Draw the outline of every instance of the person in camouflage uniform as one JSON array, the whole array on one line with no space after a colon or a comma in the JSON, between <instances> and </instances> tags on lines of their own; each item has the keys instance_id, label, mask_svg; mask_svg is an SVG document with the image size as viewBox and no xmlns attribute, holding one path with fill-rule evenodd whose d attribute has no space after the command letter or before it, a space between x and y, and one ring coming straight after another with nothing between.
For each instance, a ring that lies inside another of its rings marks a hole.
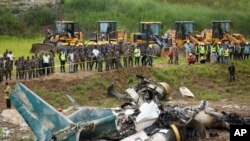
<instances>
[{"instance_id":1,"label":"person in camouflage uniform","mask_svg":"<svg viewBox=\"0 0 250 141\"><path fill-rule=\"evenodd\" d=\"M27 58L24 62L25 69L24 72L24 79L28 79L27 78L28 75L29 79L31 79L29 76L29 72L31 68L30 65L30 59L28 55Z\"/></svg>"},{"instance_id":2,"label":"person in camouflage uniform","mask_svg":"<svg viewBox=\"0 0 250 141\"><path fill-rule=\"evenodd\" d=\"M15 61L16 71L16 77L17 81L19 79L21 79L21 66L22 68L21 63L21 57L19 57L18 60Z\"/></svg>"},{"instance_id":3,"label":"person in camouflage uniform","mask_svg":"<svg viewBox=\"0 0 250 141\"><path fill-rule=\"evenodd\" d=\"M80 60L79 65L80 65L80 69L85 71L85 56L86 56L84 51L83 50L79 52L79 56Z\"/></svg>"},{"instance_id":4,"label":"person in camouflage uniform","mask_svg":"<svg viewBox=\"0 0 250 141\"><path fill-rule=\"evenodd\" d=\"M173 46L173 54L174 60L174 64L178 65L179 63L178 64L179 56L179 50L178 45L177 47L175 43Z\"/></svg>"},{"instance_id":5,"label":"person in camouflage uniform","mask_svg":"<svg viewBox=\"0 0 250 141\"><path fill-rule=\"evenodd\" d=\"M102 72L102 68L103 60L103 55L101 53L99 54L97 60L98 58L98 72Z\"/></svg>"},{"instance_id":6,"label":"person in camouflage uniform","mask_svg":"<svg viewBox=\"0 0 250 141\"><path fill-rule=\"evenodd\" d=\"M78 72L78 65L80 61L80 57L78 52L77 54L75 51L74 55L75 53L74 60L74 66L73 64L74 70L73 68L74 72Z\"/></svg>"},{"instance_id":7,"label":"person in camouflage uniform","mask_svg":"<svg viewBox=\"0 0 250 141\"><path fill-rule=\"evenodd\" d=\"M44 53L40 54L38 59L39 65L39 71L38 69L39 73L39 76L41 76L45 75L43 69L43 56L42 58L43 54Z\"/></svg>"},{"instance_id":8,"label":"person in camouflage uniform","mask_svg":"<svg viewBox=\"0 0 250 141\"><path fill-rule=\"evenodd\" d=\"M49 63L50 71L51 74L55 73L55 67L54 54L55 53L51 52L50 52L49 56L50 54L50 59Z\"/></svg>"},{"instance_id":9,"label":"person in camouflage uniform","mask_svg":"<svg viewBox=\"0 0 250 141\"><path fill-rule=\"evenodd\" d=\"M39 77L39 58L37 52L35 55L35 77Z\"/></svg>"},{"instance_id":10,"label":"person in camouflage uniform","mask_svg":"<svg viewBox=\"0 0 250 141\"><path fill-rule=\"evenodd\" d=\"M92 64L91 66L92 62L92 52L90 48L88 48L86 56L87 56L87 70L90 71L92 70Z\"/></svg>"},{"instance_id":11,"label":"person in camouflage uniform","mask_svg":"<svg viewBox=\"0 0 250 141\"><path fill-rule=\"evenodd\" d=\"M31 68L29 72L29 76L30 80L32 78L30 77L35 78L36 73L35 75L36 70L35 72L36 67L36 63L35 56L32 56L31 60L30 61L30 68Z\"/></svg>"},{"instance_id":12,"label":"person in camouflage uniform","mask_svg":"<svg viewBox=\"0 0 250 141\"><path fill-rule=\"evenodd\" d=\"M129 51L129 47L126 47L124 51L124 58L123 59L124 67L128 67Z\"/></svg>"},{"instance_id":13,"label":"person in camouflage uniform","mask_svg":"<svg viewBox=\"0 0 250 141\"><path fill-rule=\"evenodd\" d=\"M111 54L110 50L109 49L106 55L105 60L106 71L109 71L110 70L110 66Z\"/></svg>"},{"instance_id":14,"label":"person in camouflage uniform","mask_svg":"<svg viewBox=\"0 0 250 141\"><path fill-rule=\"evenodd\" d=\"M24 56L22 56L20 62L21 69L20 72L20 77L19 75L20 79L24 79L25 69L25 61Z\"/></svg>"},{"instance_id":15,"label":"person in camouflage uniform","mask_svg":"<svg viewBox=\"0 0 250 141\"><path fill-rule=\"evenodd\" d=\"M130 47L129 50L128 64L128 66L133 67L133 60L134 52L133 47Z\"/></svg>"},{"instance_id":16,"label":"person in camouflage uniform","mask_svg":"<svg viewBox=\"0 0 250 141\"><path fill-rule=\"evenodd\" d=\"M0 59L0 82L4 81L3 80L4 72L4 61L2 57Z\"/></svg>"},{"instance_id":17,"label":"person in camouflage uniform","mask_svg":"<svg viewBox=\"0 0 250 141\"><path fill-rule=\"evenodd\" d=\"M152 57L154 54L154 49L152 45L149 45L146 51L146 64L147 64L152 67L153 63L153 58Z\"/></svg>"},{"instance_id":18,"label":"person in camouflage uniform","mask_svg":"<svg viewBox=\"0 0 250 141\"><path fill-rule=\"evenodd\" d=\"M8 79L11 80L11 74L12 76L11 72L12 74L12 69L11 64L12 66L10 59L7 57L5 64L5 72L6 82Z\"/></svg>"}]
</instances>

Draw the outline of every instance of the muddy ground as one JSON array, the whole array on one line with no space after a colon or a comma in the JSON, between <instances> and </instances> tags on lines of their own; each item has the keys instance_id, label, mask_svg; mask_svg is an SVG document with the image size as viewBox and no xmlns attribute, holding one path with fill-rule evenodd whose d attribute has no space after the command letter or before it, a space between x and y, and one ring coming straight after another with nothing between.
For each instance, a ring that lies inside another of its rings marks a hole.
<instances>
[{"instance_id":1,"label":"muddy ground","mask_svg":"<svg viewBox=\"0 0 250 141\"><path fill-rule=\"evenodd\" d=\"M75 82L86 80L84 79L90 75L95 75L97 72L87 72L85 73L77 73L73 74L65 73L57 73L53 75L49 76L45 78L37 78L30 80L25 80L21 81L31 89L39 85L46 89L53 90L63 91L63 89L69 85L73 85L77 83ZM0 140L13 141L20 140L23 138L34 138L34 136L29 128L30 127L24 127L19 124L12 123L7 119L0 116L0 128L2 128L2 131L0 131ZM210 106L215 109L219 111L231 112L235 112L241 115L250 115L250 104L243 103L243 104L234 99L234 101L221 100L214 102L209 102ZM177 90L173 90L172 93L172 99L169 101L164 101L165 104L178 105L195 105L199 104L199 100L188 98L183 98ZM204 141L225 141L229 140L229 132L220 130L211 131L217 136L204 139ZM106 78L111 79L116 83L128 83L125 80L120 78L121 72L119 71L114 71L112 72L107 72L99 74ZM2 83L0 87L1 92L0 95L0 113L5 109L5 102L3 98L3 94L2 92L4 88L4 83ZM126 70L129 73L142 73L145 75L150 75L150 71L145 71L145 68L136 69ZM16 83L16 80L12 80L11 83L12 85ZM17 113L11 113L11 116L17 116ZM98 105L93 105L96 106Z\"/></svg>"}]
</instances>

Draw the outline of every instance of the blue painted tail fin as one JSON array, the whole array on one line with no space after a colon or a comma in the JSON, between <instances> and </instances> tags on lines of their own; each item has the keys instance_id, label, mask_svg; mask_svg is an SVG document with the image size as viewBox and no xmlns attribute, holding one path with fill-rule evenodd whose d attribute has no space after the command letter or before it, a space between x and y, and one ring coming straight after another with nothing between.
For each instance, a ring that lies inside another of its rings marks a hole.
<instances>
[{"instance_id":1,"label":"blue painted tail fin","mask_svg":"<svg viewBox=\"0 0 250 141\"><path fill-rule=\"evenodd\" d=\"M53 140L51 138L56 134L60 134L60 132L67 130L68 134L67 135L64 133L62 138L69 140L76 140L77 137L76 132L76 127L74 123L59 112L46 102L29 89L21 83L17 83L14 87L15 87L10 96L11 101L14 105L20 114L31 128L36 137L39 141L49 140Z\"/></svg>"}]
</instances>

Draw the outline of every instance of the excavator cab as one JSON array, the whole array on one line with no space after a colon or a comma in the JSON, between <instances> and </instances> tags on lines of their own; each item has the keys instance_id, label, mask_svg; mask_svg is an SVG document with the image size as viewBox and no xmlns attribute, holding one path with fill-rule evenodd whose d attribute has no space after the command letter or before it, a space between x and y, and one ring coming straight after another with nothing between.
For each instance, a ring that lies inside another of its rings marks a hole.
<instances>
[{"instance_id":1,"label":"excavator cab","mask_svg":"<svg viewBox=\"0 0 250 141\"><path fill-rule=\"evenodd\" d=\"M116 38L116 36L117 22L115 21L100 21L98 22L99 38L98 36L99 40L104 40L108 41L110 39Z\"/></svg>"},{"instance_id":2,"label":"excavator cab","mask_svg":"<svg viewBox=\"0 0 250 141\"><path fill-rule=\"evenodd\" d=\"M157 35L157 37L160 33L159 34L161 27L162 29L162 23L160 22L140 22L139 27L139 32L145 34L149 36L153 35Z\"/></svg>"},{"instance_id":3,"label":"excavator cab","mask_svg":"<svg viewBox=\"0 0 250 141\"><path fill-rule=\"evenodd\" d=\"M79 32L79 24L72 21L56 21L55 24L55 33L56 35L60 35L67 34L65 35L69 38L74 38L76 36L75 33L75 32Z\"/></svg>"},{"instance_id":4,"label":"excavator cab","mask_svg":"<svg viewBox=\"0 0 250 141\"><path fill-rule=\"evenodd\" d=\"M139 32L137 33L131 33L131 42L133 43L137 42L135 43L146 43L150 41L151 41L151 37L154 36L159 36L160 32L160 30L162 27L162 23L160 22L140 22L139 25Z\"/></svg>"},{"instance_id":5,"label":"excavator cab","mask_svg":"<svg viewBox=\"0 0 250 141\"><path fill-rule=\"evenodd\" d=\"M188 35L192 35L194 33L194 29L195 23L194 21L177 21L175 22L175 26L176 36L175 34L176 39L186 40L188 36Z\"/></svg>"},{"instance_id":6,"label":"excavator cab","mask_svg":"<svg viewBox=\"0 0 250 141\"><path fill-rule=\"evenodd\" d=\"M212 38L217 38L222 39L224 34L226 33L230 33L230 31L231 21L227 20L221 20L219 21L212 21Z\"/></svg>"}]
</instances>

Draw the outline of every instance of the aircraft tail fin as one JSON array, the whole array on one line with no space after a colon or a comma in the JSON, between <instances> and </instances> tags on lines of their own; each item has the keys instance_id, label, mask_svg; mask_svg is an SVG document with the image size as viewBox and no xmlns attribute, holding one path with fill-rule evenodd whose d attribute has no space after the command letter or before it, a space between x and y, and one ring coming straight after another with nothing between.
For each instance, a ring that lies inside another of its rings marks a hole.
<instances>
[{"instance_id":1,"label":"aircraft tail fin","mask_svg":"<svg viewBox=\"0 0 250 141\"><path fill-rule=\"evenodd\" d=\"M17 83L14 87L15 87L13 91L11 92L10 97L11 102L13 103L17 110L31 128L33 132L38 140L52 140L55 136L53 135L57 134L57 136L61 132L66 130L69 131L67 135L65 135L65 133L63 138L66 137L75 136L75 125L72 121L68 119L54 108L42 99L29 89L21 83Z\"/></svg>"}]
</instances>

